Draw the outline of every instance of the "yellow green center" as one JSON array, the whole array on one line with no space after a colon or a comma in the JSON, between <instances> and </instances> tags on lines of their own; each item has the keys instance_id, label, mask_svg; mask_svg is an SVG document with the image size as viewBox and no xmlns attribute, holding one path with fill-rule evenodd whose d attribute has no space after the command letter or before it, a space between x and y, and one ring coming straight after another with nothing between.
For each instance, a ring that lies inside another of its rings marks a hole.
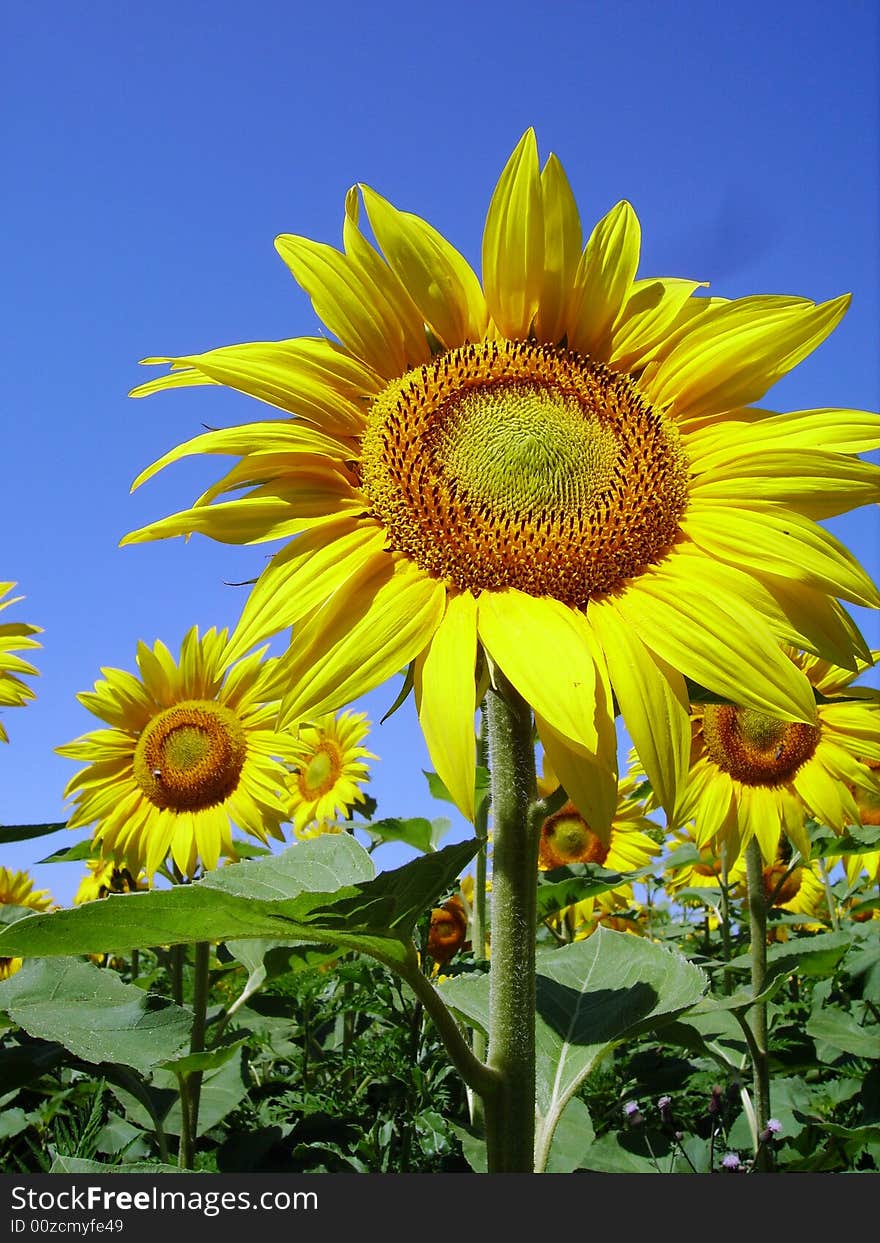
<instances>
[{"instance_id":1,"label":"yellow green center","mask_svg":"<svg viewBox=\"0 0 880 1243\"><path fill-rule=\"evenodd\" d=\"M223 802L237 787L247 754L245 733L239 720L231 710L213 701L192 700L181 702L158 713L143 730L136 747L133 768L135 778L146 796L155 806L178 811L203 809Z\"/></svg>"},{"instance_id":2,"label":"yellow green center","mask_svg":"<svg viewBox=\"0 0 880 1243\"><path fill-rule=\"evenodd\" d=\"M751 709L744 709L729 705L706 705L703 719L703 739L709 758L722 770L745 785L774 787L786 782L813 756L820 737L820 726L782 721Z\"/></svg>"},{"instance_id":3,"label":"yellow green center","mask_svg":"<svg viewBox=\"0 0 880 1243\"><path fill-rule=\"evenodd\" d=\"M297 774L297 782L302 798L310 801L321 797L332 790L340 774L342 764L339 749L329 740L324 740L319 745L315 752L299 770Z\"/></svg>"},{"instance_id":4,"label":"yellow green center","mask_svg":"<svg viewBox=\"0 0 880 1243\"><path fill-rule=\"evenodd\" d=\"M660 559L674 543L687 502L688 469L674 425L650 406L629 378L571 352L524 342L497 341L462 346L390 383L373 403L362 445L361 485L393 548L407 553L427 572L474 591L514 587L534 595L550 595L575 607L612 590Z\"/></svg>"},{"instance_id":5,"label":"yellow green center","mask_svg":"<svg viewBox=\"0 0 880 1243\"><path fill-rule=\"evenodd\" d=\"M607 857L609 849L593 831L572 804L568 803L560 811L549 817L542 826L539 850L539 866L546 870L581 862L603 864Z\"/></svg>"}]
</instances>

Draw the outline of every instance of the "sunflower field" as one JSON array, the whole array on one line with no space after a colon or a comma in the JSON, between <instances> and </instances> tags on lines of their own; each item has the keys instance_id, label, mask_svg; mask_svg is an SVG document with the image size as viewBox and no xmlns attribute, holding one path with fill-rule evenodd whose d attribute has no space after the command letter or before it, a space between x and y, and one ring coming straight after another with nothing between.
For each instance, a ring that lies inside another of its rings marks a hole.
<instances>
[{"instance_id":1,"label":"sunflower field","mask_svg":"<svg viewBox=\"0 0 880 1243\"><path fill-rule=\"evenodd\" d=\"M870 684L878 662L849 608L880 608L879 588L825 521L880 502L879 415L855 409L770 410L764 396L826 340L847 313L849 297L709 296L700 280L640 276L641 223L625 200L586 230L563 166L527 129L501 172L484 221L481 276L437 229L361 184L345 196L342 248L284 233L275 245L327 334L220 346L201 353L144 359L164 369L131 396L213 385L254 400L248 422L199 432L141 471L135 488L190 456L228 459L207 491L124 536L125 546L199 534L221 544L257 547L241 613L225 627L191 625L177 648L144 642L77 696L95 728L55 748L71 766L65 796L76 843L40 862L82 862L81 887L65 909L25 871L0 866L0 1164L2 1172L718 1173L880 1172L880 692ZM380 742L356 700L387 684L390 716L411 698L432 768L425 776L435 819L377 805L368 785ZM26 710L40 662L40 629L1 583L0 707ZM4 826L0 844L40 838L59 824ZM394 842L406 858L382 868L373 854ZM451 841L450 805L469 831Z\"/></svg>"}]
</instances>

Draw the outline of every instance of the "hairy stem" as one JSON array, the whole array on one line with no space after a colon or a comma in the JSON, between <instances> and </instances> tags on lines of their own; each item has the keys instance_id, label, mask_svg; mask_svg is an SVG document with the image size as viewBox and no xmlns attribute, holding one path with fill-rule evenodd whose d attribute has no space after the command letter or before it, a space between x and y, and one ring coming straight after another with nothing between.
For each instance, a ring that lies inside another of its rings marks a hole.
<instances>
[{"instance_id":1,"label":"hairy stem","mask_svg":"<svg viewBox=\"0 0 880 1243\"><path fill-rule=\"evenodd\" d=\"M763 861L758 840L753 837L746 848L747 879L750 928L751 978L752 996L757 998L764 989L767 971L766 936L767 904L764 890ZM753 1005L751 1012L751 1028L754 1039L752 1054L753 1072L753 1092L757 1133L759 1137L766 1129L770 1113L770 1094L767 1023L767 1001L760 1001ZM763 1172L769 1170L769 1152L759 1141L755 1168Z\"/></svg>"},{"instance_id":2,"label":"hairy stem","mask_svg":"<svg viewBox=\"0 0 880 1243\"><path fill-rule=\"evenodd\" d=\"M489 1172L532 1172L534 1168L535 1114L535 934L537 915L537 867L539 827L529 813L536 795L531 713L526 703L496 668L496 683L487 693L492 779L492 806L494 834L488 1065L501 1079L498 1092L484 1101Z\"/></svg>"}]
</instances>

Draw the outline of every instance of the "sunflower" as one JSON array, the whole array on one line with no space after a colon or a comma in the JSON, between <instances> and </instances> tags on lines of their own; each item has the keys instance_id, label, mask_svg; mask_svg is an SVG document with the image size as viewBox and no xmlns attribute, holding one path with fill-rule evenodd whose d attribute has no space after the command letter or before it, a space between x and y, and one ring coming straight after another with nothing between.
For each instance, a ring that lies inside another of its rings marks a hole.
<instances>
[{"instance_id":1,"label":"sunflower","mask_svg":"<svg viewBox=\"0 0 880 1243\"><path fill-rule=\"evenodd\" d=\"M111 859L98 858L87 860L87 872L82 878L72 901L77 905L105 898L111 894L123 894L138 891L147 888L143 874L135 878L125 867L121 867Z\"/></svg>"},{"instance_id":2,"label":"sunflower","mask_svg":"<svg viewBox=\"0 0 880 1243\"><path fill-rule=\"evenodd\" d=\"M44 912L53 908L54 904L48 891L34 891L34 881L26 871L14 871L0 866L0 905L10 905L28 908L37 912ZM20 969L22 962L21 958L0 957L0 981L5 980Z\"/></svg>"},{"instance_id":3,"label":"sunflower","mask_svg":"<svg viewBox=\"0 0 880 1243\"><path fill-rule=\"evenodd\" d=\"M238 858L230 831L233 823L265 843L270 836L283 841L280 824L288 818L285 759L293 758L289 739L275 733L278 703L266 692L276 661L262 659L263 651L231 665L227 631L208 630L202 637L195 626L184 637L178 662L163 643L137 645L139 677L120 669L102 669L105 680L97 682L93 692L78 695L80 703L111 726L85 735L56 749L62 756L89 763L68 782L64 795L76 801L69 828L94 824L93 839L103 856L136 877L143 868L149 879L170 857L180 877L194 877L198 868L214 869L220 857Z\"/></svg>"},{"instance_id":4,"label":"sunflower","mask_svg":"<svg viewBox=\"0 0 880 1243\"><path fill-rule=\"evenodd\" d=\"M818 861L796 860L793 867L788 852L782 844L774 860L763 867L763 885L765 900L772 909L809 917L797 922L797 926L812 931L821 931L828 916L825 882ZM747 891L746 862L741 855L731 871L731 881L740 887L743 897ZM772 940L783 941L788 937L787 927L779 922L768 925L768 934Z\"/></svg>"},{"instance_id":5,"label":"sunflower","mask_svg":"<svg viewBox=\"0 0 880 1243\"><path fill-rule=\"evenodd\" d=\"M753 836L757 838L766 864L774 863L783 831L805 860L812 853L804 821L809 814L840 834L846 825L860 822L853 790L880 794L880 782L868 762L880 761L880 691L850 686L856 676L870 666L861 662L855 673L788 647L784 656L807 676L808 682L821 697L813 724L787 721L747 708L724 704L693 705L693 762L682 814L694 819L697 846L726 844L731 864Z\"/></svg>"},{"instance_id":6,"label":"sunflower","mask_svg":"<svg viewBox=\"0 0 880 1243\"><path fill-rule=\"evenodd\" d=\"M249 595L232 642L236 654L288 626L298 627L283 668L282 722L291 724L352 701L409 664L420 721L435 768L465 816L473 818L475 669L484 653L534 709L539 736L575 805L605 837L618 801L612 689L660 802L672 814L689 755L686 677L754 711L813 726L816 710L810 685L778 648L781 640L850 666L866 645L837 598L877 608L879 592L848 551L816 521L880 498L880 469L855 455L880 444L880 417L865 412L822 409L781 414L750 406L826 338L847 311L848 295L820 304L793 296L706 297L695 280L637 277L641 227L630 203L618 202L583 242L578 209L561 164L552 154L541 169L533 130L525 132L492 194L484 232L482 284L460 253L423 219L398 210L368 186L352 187L345 200L344 252L300 236L279 236L276 247L336 341L315 338L249 343L163 360L172 371L132 392L221 383L294 416L205 433L171 450L137 477L135 488L169 463L195 453L227 454L240 460L191 507L127 535L124 544L199 532L233 544L285 539ZM378 249L360 231L361 199Z\"/></svg>"},{"instance_id":7,"label":"sunflower","mask_svg":"<svg viewBox=\"0 0 880 1243\"><path fill-rule=\"evenodd\" d=\"M464 945L467 933L468 919L464 903L459 896L454 895L449 899L431 911L427 944L427 953L439 968L445 966Z\"/></svg>"},{"instance_id":8,"label":"sunflower","mask_svg":"<svg viewBox=\"0 0 880 1243\"><path fill-rule=\"evenodd\" d=\"M598 833L590 826L570 800L559 810L548 817L541 826L538 869L545 871L578 863L594 863L610 871L631 872L649 865L661 852L651 833L656 833L657 825L646 817L644 804L632 795L637 785L630 777L619 784L617 808L608 835ZM618 919L620 911L629 908L633 895L632 884L623 884L617 889L573 905L560 911L553 921L554 926L567 929L569 936L578 938L593 930L597 920ZM545 758L542 787L549 790L554 780ZM630 930L622 926L618 930Z\"/></svg>"},{"instance_id":9,"label":"sunflower","mask_svg":"<svg viewBox=\"0 0 880 1243\"><path fill-rule=\"evenodd\" d=\"M20 706L35 697L35 693L18 675L37 675L38 671L31 663L14 654L18 651L40 647L40 643L32 637L41 632L41 628L26 623L14 622L0 625L0 707ZM0 582L0 610L20 601L23 597L16 597L6 600L1 599L15 586L15 582ZM8 734L0 721L0 741L8 742Z\"/></svg>"},{"instance_id":10,"label":"sunflower","mask_svg":"<svg viewBox=\"0 0 880 1243\"><path fill-rule=\"evenodd\" d=\"M370 778L365 760L378 758L362 745L369 732L370 723L365 714L347 711L335 716L331 713L300 726L297 737L291 745L296 764L288 782L291 797L290 813L296 837L315 836L307 829L316 822L332 822L335 817L347 819L354 805L366 801L361 788ZM319 832L327 832L329 825L319 826Z\"/></svg>"}]
</instances>

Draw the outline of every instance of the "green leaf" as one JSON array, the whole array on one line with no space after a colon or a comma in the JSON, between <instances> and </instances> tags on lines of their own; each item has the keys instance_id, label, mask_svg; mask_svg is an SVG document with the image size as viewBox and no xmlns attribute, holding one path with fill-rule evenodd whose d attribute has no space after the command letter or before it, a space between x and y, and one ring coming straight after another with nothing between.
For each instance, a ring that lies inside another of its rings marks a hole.
<instances>
[{"instance_id":1,"label":"green leaf","mask_svg":"<svg viewBox=\"0 0 880 1243\"><path fill-rule=\"evenodd\" d=\"M213 1070L225 1064L242 1048L247 1038L246 1035L231 1039L229 1043L195 1053L188 1053L176 1058L167 1060L161 1063L162 1069L171 1070L178 1075L187 1075L197 1071Z\"/></svg>"},{"instance_id":2,"label":"green leaf","mask_svg":"<svg viewBox=\"0 0 880 1243\"><path fill-rule=\"evenodd\" d=\"M4 1108L0 1116L0 1140L10 1139L27 1129L29 1122L28 1116L22 1108Z\"/></svg>"},{"instance_id":3,"label":"green leaf","mask_svg":"<svg viewBox=\"0 0 880 1243\"><path fill-rule=\"evenodd\" d=\"M785 976L794 972L814 978L824 978L831 975L853 942L853 938L849 933L841 931L814 935L795 941L784 942L770 947L767 953L767 986L778 976ZM735 971L751 971L751 956L747 953L732 959L728 966Z\"/></svg>"},{"instance_id":4,"label":"green leaf","mask_svg":"<svg viewBox=\"0 0 880 1243\"><path fill-rule=\"evenodd\" d=\"M176 1054L188 1041L192 1018L188 1011L132 985L124 984L115 973L97 968L93 964L69 958L27 960L16 974L0 984L0 1008L30 1035L57 1042L88 1063L117 1062L148 1074L156 1064Z\"/></svg>"},{"instance_id":5,"label":"green leaf","mask_svg":"<svg viewBox=\"0 0 880 1243\"><path fill-rule=\"evenodd\" d=\"M864 854L880 850L880 826L862 825L850 827L843 835L838 835L826 826L819 826L812 832L812 846L811 859L817 859L829 856L836 857Z\"/></svg>"},{"instance_id":6,"label":"green leaf","mask_svg":"<svg viewBox=\"0 0 880 1243\"><path fill-rule=\"evenodd\" d=\"M163 1174L199 1174L203 1172L190 1170L184 1171L175 1166L156 1162L142 1161L131 1163L102 1163L92 1160L61 1155L55 1155L49 1174L63 1173L72 1174Z\"/></svg>"},{"instance_id":7,"label":"green leaf","mask_svg":"<svg viewBox=\"0 0 880 1243\"><path fill-rule=\"evenodd\" d=\"M421 817L404 819L398 818L387 818L366 824L355 825L369 834L372 839L378 843L398 841L410 846L424 853L430 853L436 850L439 841L452 829L451 821L446 818L439 818L432 821Z\"/></svg>"},{"instance_id":8,"label":"green leaf","mask_svg":"<svg viewBox=\"0 0 880 1243\"><path fill-rule=\"evenodd\" d=\"M140 947L255 938L326 943L370 954L386 964L399 967L413 956L411 934L416 921L460 874L477 850L476 839L453 845L376 876L370 855L349 835L329 835L296 845L279 855L217 870L200 882L171 889L112 896L103 901L21 920L0 934L0 956L51 956L103 952L109 945L121 952Z\"/></svg>"},{"instance_id":9,"label":"green leaf","mask_svg":"<svg viewBox=\"0 0 880 1243\"><path fill-rule=\"evenodd\" d=\"M10 1092L31 1082L42 1075L55 1069L65 1057L64 1048L57 1042L36 1041L0 1048L0 1084L4 1093Z\"/></svg>"},{"instance_id":10,"label":"green leaf","mask_svg":"<svg viewBox=\"0 0 880 1243\"><path fill-rule=\"evenodd\" d=\"M589 1111L584 1103L578 1097L572 1097L564 1109L555 1130L546 1167L546 1173L568 1173L581 1168L587 1152L594 1141L595 1134Z\"/></svg>"},{"instance_id":11,"label":"green leaf","mask_svg":"<svg viewBox=\"0 0 880 1243\"><path fill-rule=\"evenodd\" d=\"M540 873L537 894L537 910L539 922L578 902L618 888L641 878L655 869L649 867L623 874L603 868L595 864L576 864Z\"/></svg>"},{"instance_id":12,"label":"green leaf","mask_svg":"<svg viewBox=\"0 0 880 1243\"><path fill-rule=\"evenodd\" d=\"M839 1009L823 1009L812 1014L806 1024L806 1032L815 1041L820 1062L834 1059L827 1056L826 1049L875 1060L880 1059L880 1028L876 1023L869 1027L863 1027L849 1014Z\"/></svg>"},{"instance_id":13,"label":"green leaf","mask_svg":"<svg viewBox=\"0 0 880 1243\"><path fill-rule=\"evenodd\" d=\"M30 825L0 826L0 845L27 840L48 835L68 827L66 821L53 823Z\"/></svg>"},{"instance_id":14,"label":"green leaf","mask_svg":"<svg viewBox=\"0 0 880 1243\"><path fill-rule=\"evenodd\" d=\"M677 953L646 940L600 927L590 938L539 954L537 968L537 1097L536 1170L544 1169L560 1114L598 1061L626 1037L664 1025L699 1001L709 984L703 972ZM463 975L439 985L442 996L470 1025L488 1032L489 976Z\"/></svg>"},{"instance_id":15,"label":"green leaf","mask_svg":"<svg viewBox=\"0 0 880 1243\"><path fill-rule=\"evenodd\" d=\"M93 853L93 843L89 837L73 845L61 848L38 862L40 865L63 862L67 863L83 861L91 858Z\"/></svg>"},{"instance_id":16,"label":"green leaf","mask_svg":"<svg viewBox=\"0 0 880 1243\"><path fill-rule=\"evenodd\" d=\"M478 815L483 803L490 797L491 781L489 770L481 765L476 767L475 788L475 815ZM435 772L422 770L427 782L431 796L438 800L455 804L455 801L449 792L445 784Z\"/></svg>"}]
</instances>

